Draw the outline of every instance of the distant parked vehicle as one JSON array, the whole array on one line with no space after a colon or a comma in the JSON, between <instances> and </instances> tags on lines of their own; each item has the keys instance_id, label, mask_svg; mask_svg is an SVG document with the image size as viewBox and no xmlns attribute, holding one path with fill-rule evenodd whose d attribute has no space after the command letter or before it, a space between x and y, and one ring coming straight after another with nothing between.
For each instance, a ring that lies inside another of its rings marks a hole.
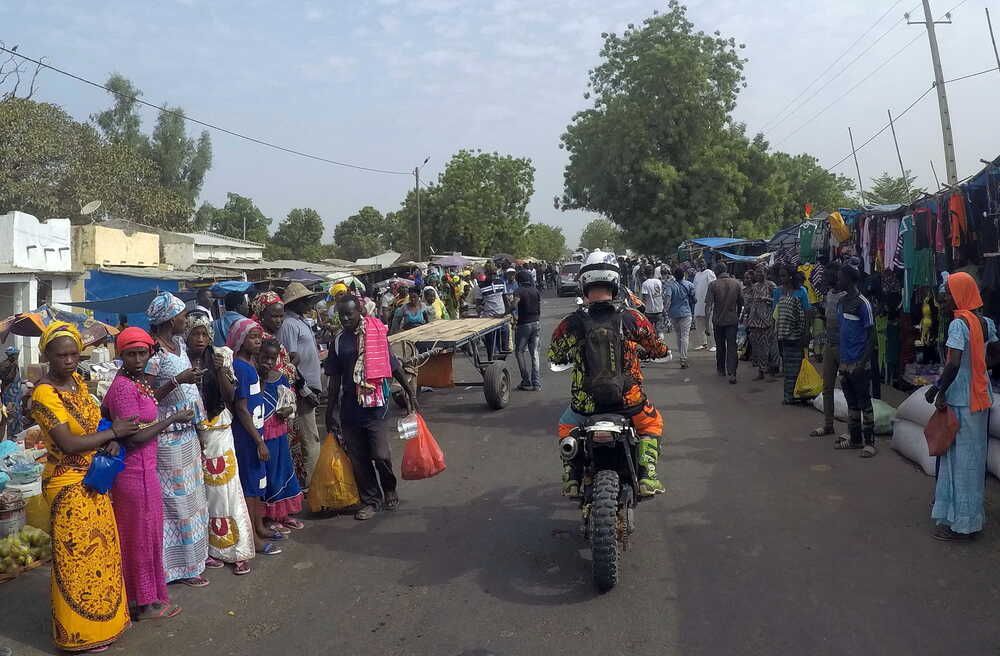
<instances>
[{"instance_id":1,"label":"distant parked vehicle","mask_svg":"<svg viewBox=\"0 0 1000 656\"><path fill-rule=\"evenodd\" d=\"M571 295L577 295L579 292L579 287L577 279L581 267L581 263L571 262L562 265L558 273L557 292L558 296Z\"/></svg>"}]
</instances>

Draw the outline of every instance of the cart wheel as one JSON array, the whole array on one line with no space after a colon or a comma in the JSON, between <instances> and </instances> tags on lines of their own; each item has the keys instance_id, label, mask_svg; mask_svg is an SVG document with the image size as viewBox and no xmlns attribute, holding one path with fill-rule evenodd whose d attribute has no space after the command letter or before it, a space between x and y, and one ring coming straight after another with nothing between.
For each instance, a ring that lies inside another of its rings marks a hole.
<instances>
[{"instance_id":1,"label":"cart wheel","mask_svg":"<svg viewBox=\"0 0 1000 656\"><path fill-rule=\"evenodd\" d=\"M491 363L483 373L484 385L484 392L488 406L492 409L498 410L507 406L510 400L510 374L505 363L501 361Z\"/></svg>"}]
</instances>

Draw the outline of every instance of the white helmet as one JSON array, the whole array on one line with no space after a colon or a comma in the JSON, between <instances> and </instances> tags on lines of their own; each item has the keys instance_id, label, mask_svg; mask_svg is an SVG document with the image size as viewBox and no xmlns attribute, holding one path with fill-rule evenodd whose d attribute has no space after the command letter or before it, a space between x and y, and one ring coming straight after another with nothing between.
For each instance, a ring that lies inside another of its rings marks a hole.
<instances>
[{"instance_id":1,"label":"white helmet","mask_svg":"<svg viewBox=\"0 0 1000 656\"><path fill-rule=\"evenodd\" d=\"M602 251L598 249L588 255L582 267L578 278L584 296L586 296L590 286L597 284L610 285L613 297L618 295L620 280L620 273L617 258L614 253Z\"/></svg>"}]
</instances>

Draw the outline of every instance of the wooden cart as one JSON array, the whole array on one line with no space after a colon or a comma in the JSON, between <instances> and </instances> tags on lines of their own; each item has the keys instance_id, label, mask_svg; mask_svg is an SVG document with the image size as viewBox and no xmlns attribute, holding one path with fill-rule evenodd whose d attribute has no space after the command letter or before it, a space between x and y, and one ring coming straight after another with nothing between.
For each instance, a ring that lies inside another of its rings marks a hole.
<instances>
[{"instance_id":1,"label":"wooden cart","mask_svg":"<svg viewBox=\"0 0 1000 656\"><path fill-rule=\"evenodd\" d=\"M501 343L503 325L509 326L508 334L512 335L513 331L508 318L469 318L437 321L389 336L389 342L393 352L405 362L416 366L417 384L435 388L444 388L456 386L482 386L488 406L495 410L502 409L509 403L511 392L511 376L504 359L510 352L510 347ZM453 357L455 353L464 353L470 357L482 377L482 381L466 382L455 382L453 375ZM490 355L486 344L493 341L501 345Z\"/></svg>"}]
</instances>

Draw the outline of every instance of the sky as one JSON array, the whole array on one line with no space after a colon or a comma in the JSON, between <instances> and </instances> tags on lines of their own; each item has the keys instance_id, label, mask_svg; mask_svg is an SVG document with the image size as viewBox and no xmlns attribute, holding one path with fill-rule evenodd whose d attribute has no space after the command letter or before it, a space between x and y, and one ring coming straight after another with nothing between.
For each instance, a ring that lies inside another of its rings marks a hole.
<instances>
[{"instance_id":1,"label":"sky","mask_svg":"<svg viewBox=\"0 0 1000 656\"><path fill-rule=\"evenodd\" d=\"M330 159L395 171L409 171L429 156L421 179L435 180L452 154L465 147L532 158L536 170L535 193L528 208L534 221L562 226L572 247L592 214L554 210L553 198L561 194L566 156L558 141L574 113L588 106L584 96L588 70L598 63L603 31L619 32L667 5L649 0L335 0L324 1L104 0L98 3L54 0L0 0L0 41L99 83L116 71L130 78L150 101L182 106L190 116L268 141ZM809 152L828 168L850 154L849 126L859 146L887 122L887 109L898 115L931 86L933 73L925 29L902 19L907 9L922 18L919 0L690 0L689 17L699 29L731 36L745 45L747 83L734 116L752 133L764 132L773 147L790 153ZM396 209L414 181L412 175L383 175L348 169L279 152L220 133L212 133L214 158L201 199L220 206L230 191L251 197L275 225L294 207L313 207L323 216L330 239L334 225L367 204L386 212ZM947 84L960 179L1000 153L996 108L1000 105L1000 71ZM1000 0L930 0L937 18L956 5L951 24L937 27L946 80L997 66L983 8L990 7L1000 32ZM930 162L946 177L936 93L930 92L896 123L903 162L926 188L935 188ZM112 103L105 92L49 71L42 74L35 99L59 104L80 121ZM858 153L864 183L884 170L898 175L899 165L888 130ZM850 157L833 170L857 178ZM151 130L156 112L143 111L144 129Z\"/></svg>"}]
</instances>

